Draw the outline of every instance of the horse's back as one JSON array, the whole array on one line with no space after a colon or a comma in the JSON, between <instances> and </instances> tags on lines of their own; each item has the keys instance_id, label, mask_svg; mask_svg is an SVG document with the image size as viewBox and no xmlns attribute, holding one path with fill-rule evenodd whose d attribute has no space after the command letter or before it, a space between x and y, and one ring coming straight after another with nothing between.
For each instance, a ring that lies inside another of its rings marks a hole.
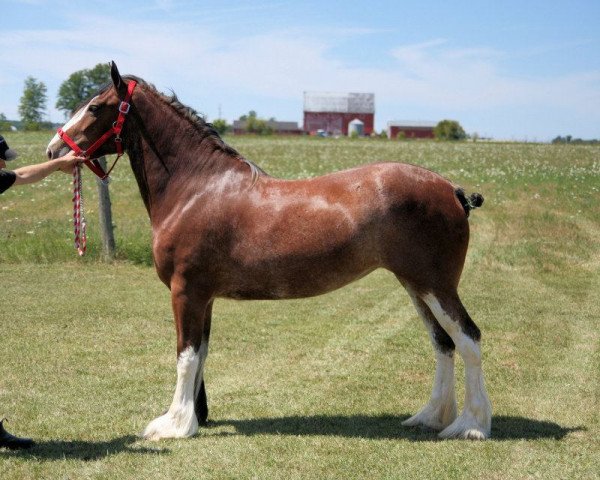
<instances>
[{"instance_id":1,"label":"horse's back","mask_svg":"<svg viewBox=\"0 0 600 480\"><path fill-rule=\"evenodd\" d=\"M463 223L465 214L455 193L457 187L442 176L425 168L405 163L383 162L365 165L308 179L288 181L269 178L263 191L269 192L265 197L276 198L281 204L300 205L309 203L333 206L350 209L356 217L366 216L370 223L374 216L385 216L391 211L405 211L409 214L412 210L418 216L439 214ZM423 211L415 212L415 206L421 207Z\"/></svg>"}]
</instances>

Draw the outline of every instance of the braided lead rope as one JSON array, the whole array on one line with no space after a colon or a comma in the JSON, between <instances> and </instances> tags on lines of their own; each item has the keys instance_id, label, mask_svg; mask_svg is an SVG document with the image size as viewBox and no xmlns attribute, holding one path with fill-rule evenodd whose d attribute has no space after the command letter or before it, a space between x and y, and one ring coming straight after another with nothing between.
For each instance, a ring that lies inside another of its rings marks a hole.
<instances>
[{"instance_id":1,"label":"braided lead rope","mask_svg":"<svg viewBox=\"0 0 600 480\"><path fill-rule=\"evenodd\" d=\"M76 164L73 168L73 202L74 208L73 212L74 234L74 244L80 256L85 255L87 243L86 232L86 222L84 214L82 187L81 166Z\"/></svg>"}]
</instances>

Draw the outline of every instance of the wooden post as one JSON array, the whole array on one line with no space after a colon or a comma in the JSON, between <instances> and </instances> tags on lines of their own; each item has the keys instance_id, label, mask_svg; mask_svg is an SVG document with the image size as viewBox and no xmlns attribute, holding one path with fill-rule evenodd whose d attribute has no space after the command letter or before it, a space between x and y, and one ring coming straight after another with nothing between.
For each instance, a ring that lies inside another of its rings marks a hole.
<instances>
[{"instance_id":1,"label":"wooden post","mask_svg":"<svg viewBox=\"0 0 600 480\"><path fill-rule=\"evenodd\" d=\"M102 257L104 261L109 262L113 260L115 255L115 247L114 230L112 220L112 213L110 196L108 183L96 178L98 189L99 215L99 220L101 232L102 246ZM105 157L100 157L98 160L105 172L107 163Z\"/></svg>"}]
</instances>

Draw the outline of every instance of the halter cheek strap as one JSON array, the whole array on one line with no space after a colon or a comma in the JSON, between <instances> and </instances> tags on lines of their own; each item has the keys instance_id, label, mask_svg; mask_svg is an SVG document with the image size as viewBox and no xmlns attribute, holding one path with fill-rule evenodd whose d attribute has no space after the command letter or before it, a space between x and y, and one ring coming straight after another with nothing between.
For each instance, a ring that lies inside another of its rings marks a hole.
<instances>
[{"instance_id":1,"label":"halter cheek strap","mask_svg":"<svg viewBox=\"0 0 600 480\"><path fill-rule=\"evenodd\" d=\"M121 134L126 117L129 112L131 106L130 101L137 82L131 80L128 84L127 93L124 100L119 104L118 111L119 111L117 119L113 124L111 128L106 132L86 150L82 150L68 135L61 127L57 131L59 137L77 154L85 157L84 163L102 180L106 179L116 164L118 160L123 154L123 148ZM105 172L100 164L92 156L96 150L113 136L117 152L117 157L111 167Z\"/></svg>"}]
</instances>

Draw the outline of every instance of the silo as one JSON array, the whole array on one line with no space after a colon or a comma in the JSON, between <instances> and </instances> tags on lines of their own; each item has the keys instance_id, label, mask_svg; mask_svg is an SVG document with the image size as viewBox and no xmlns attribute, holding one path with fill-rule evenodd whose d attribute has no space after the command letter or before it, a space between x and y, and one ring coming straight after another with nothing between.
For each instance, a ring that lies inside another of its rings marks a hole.
<instances>
[{"instance_id":1,"label":"silo","mask_svg":"<svg viewBox=\"0 0 600 480\"><path fill-rule=\"evenodd\" d=\"M348 127L348 136L357 136L361 137L364 136L364 122L357 118L356 118L349 122Z\"/></svg>"}]
</instances>

